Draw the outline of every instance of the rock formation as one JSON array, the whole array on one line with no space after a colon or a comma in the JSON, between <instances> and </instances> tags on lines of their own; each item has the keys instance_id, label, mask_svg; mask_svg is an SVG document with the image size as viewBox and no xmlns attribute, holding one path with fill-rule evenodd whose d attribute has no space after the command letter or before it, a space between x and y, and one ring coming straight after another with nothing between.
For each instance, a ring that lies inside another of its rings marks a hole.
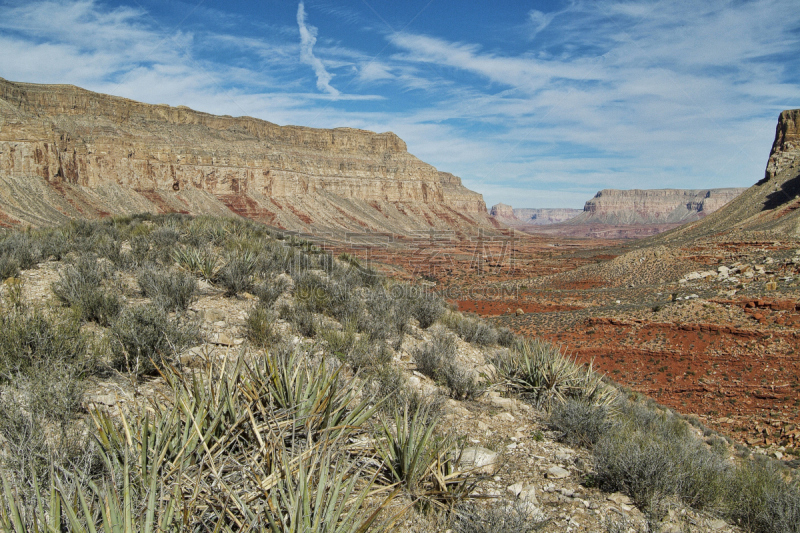
<instances>
[{"instance_id":1,"label":"rock formation","mask_svg":"<svg viewBox=\"0 0 800 533\"><path fill-rule=\"evenodd\" d=\"M516 209L504 204L496 204L489 213L500 222L529 232L555 234L567 236L618 239L648 237L702 218L722 207L742 193L743 188L722 188L720 189L690 190L673 189L631 190L604 189L598 192L593 198L586 202L583 210L569 209Z\"/></svg>"},{"instance_id":2,"label":"rock formation","mask_svg":"<svg viewBox=\"0 0 800 533\"><path fill-rule=\"evenodd\" d=\"M555 224L563 222L584 212L578 209L560 208L543 208L539 209L531 208L513 208L505 204L501 203L491 207L490 213L493 217L503 223L511 226L534 225L544 225Z\"/></svg>"},{"instance_id":3,"label":"rock formation","mask_svg":"<svg viewBox=\"0 0 800 533\"><path fill-rule=\"evenodd\" d=\"M0 224L53 224L77 216L94 217L147 211L241 215L282 228L301 231L328 230L343 232L379 231L408 234L432 229L460 231L492 226L481 195L465 188L458 177L442 172L409 154L405 143L395 134L344 128L330 130L278 125L250 117L215 116L180 106L152 105L92 92L72 86L16 83L0 80Z\"/></svg>"},{"instance_id":4,"label":"rock formation","mask_svg":"<svg viewBox=\"0 0 800 533\"><path fill-rule=\"evenodd\" d=\"M586 203L582 214L569 220L568 224L580 224L595 223L615 225L654 224L679 224L697 220L717 210L743 192L744 188L725 188L721 189L693 190L670 189L628 190L603 189Z\"/></svg>"},{"instance_id":5,"label":"rock formation","mask_svg":"<svg viewBox=\"0 0 800 533\"><path fill-rule=\"evenodd\" d=\"M676 241L683 242L701 237L743 241L768 239L777 240L786 237L797 238L800 234L800 110L786 110L779 115L774 141L763 178L724 207L702 221L679 228L658 237L665 242Z\"/></svg>"}]
</instances>

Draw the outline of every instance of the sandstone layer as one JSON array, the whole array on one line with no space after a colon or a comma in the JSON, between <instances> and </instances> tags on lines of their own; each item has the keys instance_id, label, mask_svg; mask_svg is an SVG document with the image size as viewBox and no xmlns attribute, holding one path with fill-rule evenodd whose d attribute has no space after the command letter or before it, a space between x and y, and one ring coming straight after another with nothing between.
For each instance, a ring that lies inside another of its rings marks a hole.
<instances>
[{"instance_id":1,"label":"sandstone layer","mask_svg":"<svg viewBox=\"0 0 800 533\"><path fill-rule=\"evenodd\" d=\"M250 117L215 116L181 106L153 105L91 92L74 86L15 83L0 78L0 224L54 224L71 217L95 217L147 211L240 215L285 229L307 231L416 233L430 230L473 231L481 227L493 227L481 195L465 188L458 177L440 171L408 153L406 145L396 134L344 128L330 130L278 125Z\"/></svg>"},{"instance_id":2,"label":"sandstone layer","mask_svg":"<svg viewBox=\"0 0 800 533\"><path fill-rule=\"evenodd\" d=\"M582 214L569 220L568 224L582 224L593 223L619 225L644 224L673 224L690 222L704 217L722 207L744 191L744 188L723 188L719 189L691 190L673 189L627 190L605 189L600 191L586 203Z\"/></svg>"},{"instance_id":3,"label":"sandstone layer","mask_svg":"<svg viewBox=\"0 0 800 533\"><path fill-rule=\"evenodd\" d=\"M584 212L578 209L560 208L515 208L501 203L491 207L490 213L495 219L503 223L511 226L532 225L546 225L564 222Z\"/></svg>"}]
</instances>

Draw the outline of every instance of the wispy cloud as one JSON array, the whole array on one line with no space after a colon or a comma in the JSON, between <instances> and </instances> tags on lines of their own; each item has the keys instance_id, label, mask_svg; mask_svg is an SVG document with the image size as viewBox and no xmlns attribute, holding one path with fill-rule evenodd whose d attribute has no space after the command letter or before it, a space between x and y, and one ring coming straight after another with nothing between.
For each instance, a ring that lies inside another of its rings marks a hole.
<instances>
[{"instance_id":1,"label":"wispy cloud","mask_svg":"<svg viewBox=\"0 0 800 533\"><path fill-rule=\"evenodd\" d=\"M461 31L438 24L414 24L396 33L358 1L343 11L332 1L313 4L319 30L309 24L304 4L280 3L259 21L231 11L219 25L213 9L198 10L191 22L176 28L140 7L111 7L113 0L0 0L0 76L13 80L72 84L149 102L179 104L214 113L253 116L279 123L324 127L343 126L398 133L420 159L462 176L465 184L483 193L489 205L502 201L521 207L579 207L600 188L748 186L761 177L779 110L800 106L800 13L792 0L713 0L691 4L669 0L572 0L559 12L518 9L516 18L503 21L520 39L513 43L496 37L499 21L491 21L492 31ZM403 7L396 7L387 20L401 20ZM53 13L59 13L59 25L52 24Z\"/></svg>"},{"instance_id":2,"label":"wispy cloud","mask_svg":"<svg viewBox=\"0 0 800 533\"><path fill-rule=\"evenodd\" d=\"M322 61L314 55L313 50L317 37L317 28L306 24L306 14L303 1L298 4L297 18L300 34L300 52L301 60L313 68L317 78L317 87L321 90L338 97L339 91L330 85L333 76L327 71Z\"/></svg>"}]
</instances>

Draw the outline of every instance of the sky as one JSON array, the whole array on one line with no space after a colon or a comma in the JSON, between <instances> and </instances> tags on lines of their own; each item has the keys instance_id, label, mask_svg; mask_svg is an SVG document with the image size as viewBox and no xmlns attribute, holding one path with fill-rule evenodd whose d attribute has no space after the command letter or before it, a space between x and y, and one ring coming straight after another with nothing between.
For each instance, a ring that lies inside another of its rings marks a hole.
<instances>
[{"instance_id":1,"label":"sky","mask_svg":"<svg viewBox=\"0 0 800 533\"><path fill-rule=\"evenodd\" d=\"M518 207L580 207L600 189L748 187L763 177L779 111L800 107L800 12L796 0L619 1L615 0L516 1L396 0L258 0L252 1L186 0L0 0L0 77L13 81L69 84L150 103L180 104L209 113L252 116L276 123L326 128L349 127L398 133L414 155L444 171L461 176L465 186L483 194L488 206L501 202Z\"/></svg>"}]
</instances>

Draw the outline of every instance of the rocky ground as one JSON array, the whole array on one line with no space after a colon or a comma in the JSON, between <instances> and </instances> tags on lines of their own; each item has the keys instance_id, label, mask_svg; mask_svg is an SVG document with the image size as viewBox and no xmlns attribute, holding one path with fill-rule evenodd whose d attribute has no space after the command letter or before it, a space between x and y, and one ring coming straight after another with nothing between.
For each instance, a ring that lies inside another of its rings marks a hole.
<instances>
[{"instance_id":1,"label":"rocky ground","mask_svg":"<svg viewBox=\"0 0 800 533\"><path fill-rule=\"evenodd\" d=\"M516 236L514 241L443 247L429 263L415 263L398 251L381 258L404 276L427 271L436 288L461 310L484 316L521 334L541 337L557 343L580 361L590 363L618 383L648 395L679 412L699 416L703 423L743 443L778 456L793 465L800 444L800 355L800 242L767 240L757 234L732 239L721 236L682 247L662 244L654 247L623 246L620 241Z\"/></svg>"},{"instance_id":2,"label":"rocky ground","mask_svg":"<svg viewBox=\"0 0 800 533\"><path fill-rule=\"evenodd\" d=\"M546 413L499 390L491 389L485 394L471 401L447 400L444 407L444 428L464 436L463 467L475 469L483 478L475 493L482 505L506 507L505 513L525 514L540 532L644 531L656 526L662 531L726 532L739 530L712 516L700 513L676 501L668 504L669 508L661 523L648 525L646 518L627 496L619 493L605 493L592 485L593 462L589 451L564 445L558 441L560 434L549 430ZM235 298L226 297L221 289L201 281L199 297L189 308L190 315L202 321L203 343L182 353L179 360L188 369L199 359L235 357L248 346L245 336L245 319L256 299L247 293ZM159 377L138 381L119 375L93 379L85 398L85 405L115 412L126 411L143 399L156 397L165 386ZM412 353L417 346L429 340L439 326L424 330L412 325L393 357L394 364L402 369L411 386L431 397L441 392L433 381L416 370ZM24 297L32 302L56 302L51 288L64 264L48 262L21 273ZM497 345L483 348L458 340L458 359L474 371L489 372L487 360L496 350L505 350ZM429 514L412 511L402 523L401 531L442 531L448 528ZM135 291L136 283L132 275L121 274L115 283L128 304L147 301ZM297 335L287 321L278 320L277 329L294 344L315 342ZM528 309L518 319L552 316L550 309ZM7 297L12 286L4 284L0 296Z\"/></svg>"}]
</instances>

